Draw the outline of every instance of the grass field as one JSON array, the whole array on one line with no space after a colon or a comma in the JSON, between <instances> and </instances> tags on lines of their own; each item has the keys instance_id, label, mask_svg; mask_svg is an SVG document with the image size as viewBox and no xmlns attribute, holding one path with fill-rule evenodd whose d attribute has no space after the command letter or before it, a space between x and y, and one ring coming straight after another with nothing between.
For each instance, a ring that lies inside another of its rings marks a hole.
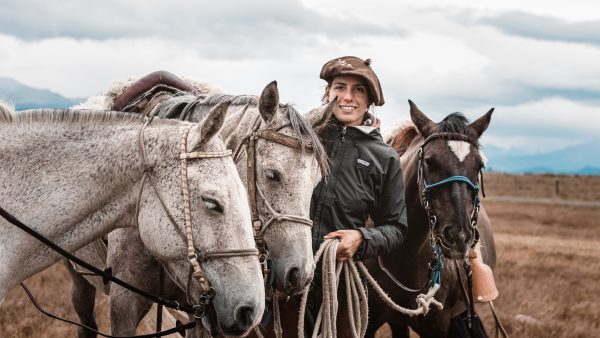
<instances>
[{"instance_id":1,"label":"grass field","mask_svg":"<svg viewBox=\"0 0 600 338\"><path fill-rule=\"evenodd\" d=\"M581 176L517 175L486 175L486 191L491 198L483 201L495 230L498 258L495 276L500 295L495 304L501 318L511 337L535 338L540 337L600 337L600 207L590 204L564 204L565 200L584 201L600 201L600 189L595 188L600 179ZM49 319L36 310L20 288L15 288L0 307L0 337L76 337L76 330L62 323ZM41 303L56 314L75 319L70 300L70 281L61 262L25 282L33 290ZM97 315L101 328L108 332L109 325L107 315L108 301L103 295L97 298ZM479 307L479 313L483 318L489 333L493 336L489 307ZM495 199L502 196L527 197L527 202L513 202ZM567 187L560 191L562 185L580 187L567 193ZM385 338L390 336L383 327L378 337ZM556 180L568 183L559 183L559 194L555 194ZM537 204L535 199L551 199ZM507 184L514 184L510 190Z\"/></svg>"}]
</instances>

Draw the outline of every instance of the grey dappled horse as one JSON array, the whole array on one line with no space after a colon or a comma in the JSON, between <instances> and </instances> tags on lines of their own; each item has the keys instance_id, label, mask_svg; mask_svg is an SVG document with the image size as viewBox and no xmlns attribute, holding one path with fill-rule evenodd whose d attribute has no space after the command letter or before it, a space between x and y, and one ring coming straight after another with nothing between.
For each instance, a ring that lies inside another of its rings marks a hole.
<instances>
[{"instance_id":1,"label":"grey dappled horse","mask_svg":"<svg viewBox=\"0 0 600 338\"><path fill-rule=\"evenodd\" d=\"M267 85L258 99L253 96L203 95L199 97L191 95L178 95L165 99L157 105L161 112L160 116L180 118L184 115L187 120L195 121L201 118L204 112L220 102L227 100L231 102L221 136L229 148L234 150L236 164L243 182L248 182L247 142L251 131L275 130L283 134L311 143L313 150L293 148L260 138L256 139L256 158L254 172L256 176L257 195L256 200L258 212L263 225L262 233L268 246L274 276L272 285L276 292L291 295L299 292L312 280L313 266L309 213L310 198L314 187L320 179L319 172L326 168L324 151L312 129L320 127L330 118L331 105L316 109L306 114L304 120L292 106L280 104L276 82ZM135 233L130 231L120 231L109 234L107 266L112 267L116 275L144 288L156 290L159 263L145 252ZM110 289L111 301L111 321L114 335L129 335L134 333L139 322L150 308L150 302L118 287ZM93 320L92 314L94 291L81 276L74 275L75 284L73 301L81 320L89 322ZM78 255L98 260L98 253L90 246L79 251ZM168 286L164 289L173 297L177 297L178 289ZM190 105L198 108L193 113L185 113Z\"/></svg>"},{"instance_id":2,"label":"grey dappled horse","mask_svg":"<svg viewBox=\"0 0 600 338\"><path fill-rule=\"evenodd\" d=\"M367 266L382 287L400 306L415 308L415 296L426 288L431 277L429 266L432 256L428 215L422 203L423 179L430 183L438 182L453 176L464 176L473 182L479 182L479 174L485 163L485 158L480 152L478 140L489 125L493 109L470 124L461 114L451 114L439 123L434 123L410 101L412 123L386 137L386 141L402 153L401 157L408 214L408 234L403 248L382 258L383 265L395 279L406 287L418 291L411 292L402 288L383 272L377 260L371 260ZM471 224L474 205L471 191L464 182L453 182L435 188L432 192L431 201L437 220L434 230L434 236L439 239L444 257L444 268L441 275L441 287L434 297L444 305L443 311L433 307L426 316L409 317L392 310L369 290L369 326L366 337L374 337L374 332L387 321L393 329L393 337L408 337L406 329L401 324L407 324L422 337L447 337L451 318L461 314L467 307L457 274L456 263L462 273L462 264L469 248L475 239ZM476 227L480 236L479 244L484 262L493 268L496 262L496 255L491 223L482 206ZM447 133L464 135L464 141L443 137L431 140L423 149L423 176L418 182L419 162L419 148L426 138L436 133Z\"/></svg>"},{"instance_id":3,"label":"grey dappled horse","mask_svg":"<svg viewBox=\"0 0 600 338\"><path fill-rule=\"evenodd\" d=\"M227 104L218 105L201 123L161 120L150 123L142 116L117 112L68 110L42 110L16 112L2 103L0 110L0 206L69 252L73 252L115 229L135 226L144 245L151 254L161 260L177 285L185 288L190 267L188 260L189 246L200 257L235 250L255 251L247 198L231 156L187 159L187 170L182 170L181 153L223 154L226 147L217 135L223 125ZM229 257L217 257L201 262L201 268L216 292L212 305L223 331L235 334L245 333L259 321L264 309L264 284L255 252L251 255L236 255ZM49 266L60 258L57 254L3 219L0 221L0 301L19 282ZM191 226L185 226L182 193L184 172L188 182L191 204ZM190 302L198 304L201 285L193 281L190 286Z\"/></svg>"}]
</instances>

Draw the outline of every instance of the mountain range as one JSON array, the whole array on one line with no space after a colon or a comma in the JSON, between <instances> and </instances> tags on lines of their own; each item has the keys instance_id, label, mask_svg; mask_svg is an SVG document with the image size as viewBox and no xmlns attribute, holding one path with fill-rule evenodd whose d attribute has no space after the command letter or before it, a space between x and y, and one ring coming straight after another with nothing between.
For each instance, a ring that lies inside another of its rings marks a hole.
<instances>
[{"instance_id":1,"label":"mountain range","mask_svg":"<svg viewBox=\"0 0 600 338\"><path fill-rule=\"evenodd\" d=\"M33 109L38 108L67 108L83 101L83 99L74 99L66 98L58 94L46 89L39 89L27 86L11 78L0 77L0 99L14 105L17 110Z\"/></svg>"},{"instance_id":2,"label":"mountain range","mask_svg":"<svg viewBox=\"0 0 600 338\"><path fill-rule=\"evenodd\" d=\"M484 153L489 160L486 166L488 170L512 173L556 173L571 174L594 175L600 175L600 138L593 141L550 152L526 155L510 149L504 149L489 145L484 148Z\"/></svg>"},{"instance_id":3,"label":"mountain range","mask_svg":"<svg viewBox=\"0 0 600 338\"><path fill-rule=\"evenodd\" d=\"M484 153L488 159L487 170L514 173L556 173L573 174L600 175L600 138L594 141L550 152L532 154L528 155L513 149L504 149L490 145L484 146ZM77 99L67 98L49 90L32 88L13 79L0 76L0 99L15 105L17 110L40 108L67 108L83 101L85 99Z\"/></svg>"}]
</instances>

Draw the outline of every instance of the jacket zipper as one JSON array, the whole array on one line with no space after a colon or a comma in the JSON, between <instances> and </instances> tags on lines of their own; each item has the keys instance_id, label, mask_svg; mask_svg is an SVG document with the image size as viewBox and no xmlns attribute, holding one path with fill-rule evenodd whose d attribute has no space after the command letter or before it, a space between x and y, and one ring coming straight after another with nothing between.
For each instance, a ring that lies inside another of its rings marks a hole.
<instances>
[{"instance_id":1,"label":"jacket zipper","mask_svg":"<svg viewBox=\"0 0 600 338\"><path fill-rule=\"evenodd\" d=\"M348 127L344 126L342 130L342 136L341 140L343 144L345 142L345 138L346 128Z\"/></svg>"}]
</instances>

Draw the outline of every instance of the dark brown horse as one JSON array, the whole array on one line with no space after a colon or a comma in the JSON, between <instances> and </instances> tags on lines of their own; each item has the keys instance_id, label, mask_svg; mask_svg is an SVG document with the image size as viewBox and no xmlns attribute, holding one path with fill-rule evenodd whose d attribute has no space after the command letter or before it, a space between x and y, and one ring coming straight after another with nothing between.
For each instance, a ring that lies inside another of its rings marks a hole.
<instances>
[{"instance_id":1,"label":"dark brown horse","mask_svg":"<svg viewBox=\"0 0 600 338\"><path fill-rule=\"evenodd\" d=\"M465 311L466 303L459 287L455 263L462 269L462 264L478 232L484 262L493 268L495 264L495 251L490 222L485 210L480 209L476 230L472 227L473 215L476 204L474 197L477 193L480 173L485 163L479 150L478 140L489 124L493 109L471 124L460 114L451 114L439 123L434 123L409 100L413 124L396 131L388 141L401 155L408 215L408 234L403 247L381 259L383 266L388 270L389 275L383 271L377 258L365 262L376 280L398 305L408 308L416 308L415 298L418 294L426 292L430 285L432 274L429 267L432 260L432 239L439 244L443 258L444 268L441 272L441 288L434 297L445 305L442 311L432 308L426 316L409 317L395 312L378 297L373 289L369 286L369 326L366 336L373 337L376 330L387 321L393 329L393 337L408 337L407 324L423 337L447 337L451 318ZM299 299L293 298L281 304L281 319L284 337L296 337ZM345 298L341 293L338 314L338 336L345 337L343 329L348 328L345 306ZM432 186L427 199L431 206L429 216L425 208L422 199L425 181ZM273 336L272 324L261 331L267 336ZM431 215L435 215L434 228L430 229ZM455 178L439 185L434 185L449 178ZM419 178L420 157L422 170ZM428 143L421 148L426 139Z\"/></svg>"},{"instance_id":2,"label":"dark brown horse","mask_svg":"<svg viewBox=\"0 0 600 338\"><path fill-rule=\"evenodd\" d=\"M388 322L392 328L394 337L408 337L406 327L402 324L407 324L422 337L445 337L449 335L450 319L465 311L467 304L456 272L461 270L468 250L473 244L478 231L483 261L493 269L496 260L494 243L490 221L482 207L477 218L474 214L477 203L473 197L477 193L468 182L454 179L430 189L423 189L428 181L430 185L455 177L466 177L471 183L478 182L485 161L479 150L478 140L489 124L493 109L471 124L460 114L455 113L448 116L440 123L435 123L419 110L415 104L410 102L412 125L395 132L387 141L401 153L409 227L405 245L399 250L381 259L383 265L396 281L383 271L377 259L368 262L369 269L380 284L399 305L415 308L415 295L427 288L431 279L432 239L438 242L444 257L444 268L441 273L441 287L435 298L444 304L444 310L433 309L425 316L408 317L393 311L377 297L369 297L370 319L366 337L373 337L375 332L383 323ZM431 206L431 212L427 212L422 198L424 190L431 190L427 199ZM433 227L430 229L432 212L435 216ZM472 225L474 215L477 219L475 229ZM370 288L370 295L374 294Z\"/></svg>"}]
</instances>

